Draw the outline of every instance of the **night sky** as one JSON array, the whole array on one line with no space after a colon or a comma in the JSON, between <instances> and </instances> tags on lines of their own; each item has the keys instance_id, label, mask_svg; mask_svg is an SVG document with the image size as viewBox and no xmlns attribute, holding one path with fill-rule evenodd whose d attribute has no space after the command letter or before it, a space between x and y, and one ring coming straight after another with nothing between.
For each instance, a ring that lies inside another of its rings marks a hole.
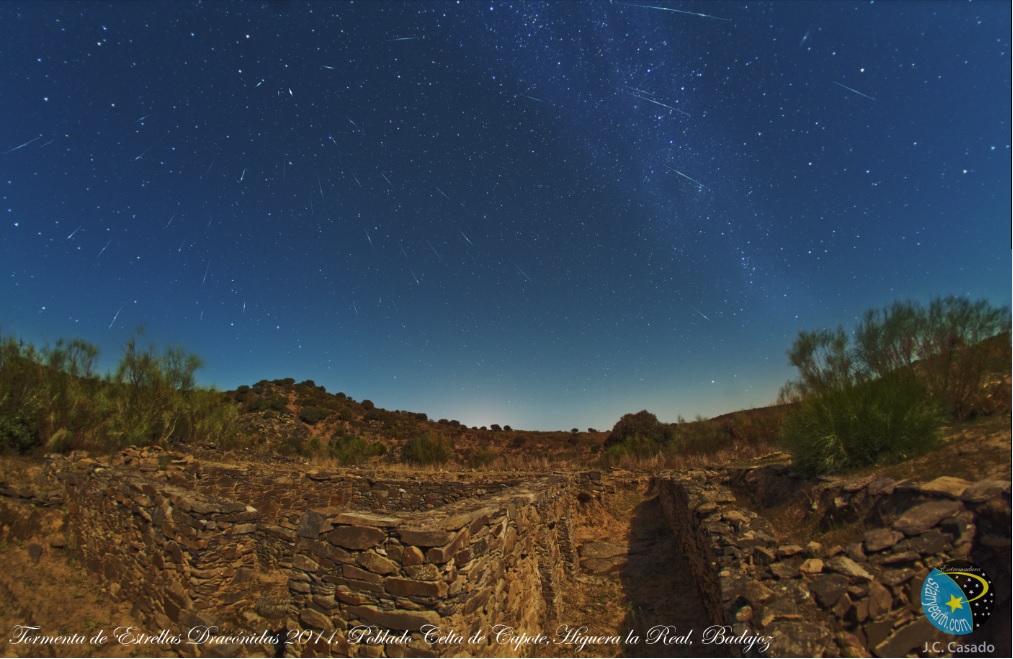
<instances>
[{"instance_id":1,"label":"night sky","mask_svg":"<svg viewBox=\"0 0 1013 659\"><path fill-rule=\"evenodd\" d=\"M200 382L224 389L274 378L308 379L386 408L419 411L472 425L505 424L528 429L609 428L625 413L647 408L665 422L769 404L792 373L785 354L799 330L853 324L867 308L950 293L1007 305L1011 299L1010 2L658 2L64 3L0 3L0 331L40 344L75 336L99 345L108 369L138 326L156 346L181 345L207 361Z\"/></svg>"}]
</instances>

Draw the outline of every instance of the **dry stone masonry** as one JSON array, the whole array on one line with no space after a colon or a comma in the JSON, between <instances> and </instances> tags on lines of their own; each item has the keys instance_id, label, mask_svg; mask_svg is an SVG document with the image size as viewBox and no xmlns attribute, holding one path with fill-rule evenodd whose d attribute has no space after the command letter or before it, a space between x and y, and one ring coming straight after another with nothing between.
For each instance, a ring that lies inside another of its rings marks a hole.
<instances>
[{"instance_id":1,"label":"dry stone masonry","mask_svg":"<svg viewBox=\"0 0 1013 659\"><path fill-rule=\"evenodd\" d=\"M572 539L570 512L601 490L601 474L554 474L507 478L476 475L375 476L359 471L328 472L292 466L205 464L189 456L152 449L129 449L108 459L50 456L43 489L36 491L0 484L0 516L9 533L47 509L66 509L65 533L51 538L50 548L68 547L92 573L100 575L110 597L131 603L134 614L166 654L209 656L484 656L537 653L537 648L503 641L553 631L563 620L564 600L578 570L607 571L624 561L621 543L585 543L578 555ZM884 478L800 480L783 466L743 469L703 469L659 474L651 483L670 527L683 546L708 620L768 656L901 656L921 650L926 642L951 640L935 630L920 611L920 588L929 570L950 559L968 558L990 573L998 597L992 623L965 641L994 643L999 654L1010 646L1010 482L941 478L922 483ZM831 542L786 542L756 510L772 510L805 499L809 526L836 539ZM206 634L196 646L180 637L195 630ZM35 561L44 548L34 543L26 548Z\"/></svg>"}]
</instances>

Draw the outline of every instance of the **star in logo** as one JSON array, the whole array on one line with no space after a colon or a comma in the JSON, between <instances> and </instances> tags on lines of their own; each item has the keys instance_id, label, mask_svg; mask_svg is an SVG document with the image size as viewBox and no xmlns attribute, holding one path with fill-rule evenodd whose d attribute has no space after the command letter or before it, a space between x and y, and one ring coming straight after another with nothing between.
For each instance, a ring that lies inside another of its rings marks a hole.
<instances>
[{"instance_id":1,"label":"star in logo","mask_svg":"<svg viewBox=\"0 0 1013 659\"><path fill-rule=\"evenodd\" d=\"M952 611L963 608L962 603L962 598L956 597L955 595L951 595L950 600L945 604L950 607Z\"/></svg>"}]
</instances>

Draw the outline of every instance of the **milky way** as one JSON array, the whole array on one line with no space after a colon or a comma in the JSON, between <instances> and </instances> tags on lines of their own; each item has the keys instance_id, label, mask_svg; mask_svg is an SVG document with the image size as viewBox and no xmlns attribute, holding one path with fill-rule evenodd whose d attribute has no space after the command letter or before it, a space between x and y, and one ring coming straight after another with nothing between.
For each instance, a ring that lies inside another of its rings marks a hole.
<instances>
[{"instance_id":1,"label":"milky way","mask_svg":"<svg viewBox=\"0 0 1013 659\"><path fill-rule=\"evenodd\" d=\"M179 344L205 358L202 382L228 388L274 378L308 379L360 399L478 425L496 423L535 429L608 428L624 413L647 408L666 421L768 404L791 373L784 353L799 330L853 323L866 308L954 293L1008 305L1010 297L1010 3L687 2L647 3L60 3L0 3L0 56L5 74L0 104L0 330L39 344L73 336L98 344L108 368L137 326L157 345Z\"/></svg>"}]
</instances>

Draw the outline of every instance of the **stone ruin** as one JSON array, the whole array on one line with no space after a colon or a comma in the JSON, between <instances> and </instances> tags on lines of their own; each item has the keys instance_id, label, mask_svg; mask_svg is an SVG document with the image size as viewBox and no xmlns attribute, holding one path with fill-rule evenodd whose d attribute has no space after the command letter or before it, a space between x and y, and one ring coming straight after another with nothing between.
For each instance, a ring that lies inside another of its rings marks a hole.
<instances>
[{"instance_id":1,"label":"stone ruin","mask_svg":"<svg viewBox=\"0 0 1013 659\"><path fill-rule=\"evenodd\" d=\"M65 508L67 543L90 571L101 577L111 597L131 603L136 618L152 630L213 630L213 641L194 645L167 640L161 647L168 654L211 656L421 656L495 656L534 653L537 648L494 641L489 632L498 626L519 637L544 633L560 624L568 585L581 568L574 545L571 512L590 497L603 497L600 473L529 475L373 475L355 470L335 472L260 464L223 466L153 449L127 449L110 460L51 456L46 470L52 489L39 493L0 485L0 518L30 504ZM768 506L793 476L784 467L660 473L651 482L672 532L680 540L709 620L737 635L772 637L766 656L898 656L919 650L924 642L953 640L935 631L921 613L918 593L928 569L952 558L969 558L990 572L999 595L993 622L981 638L1009 649L1010 482L943 479L924 484L869 478L857 481L827 479L810 493L812 513L826 523L859 523L865 535L841 546L784 544L767 521L749 508Z\"/></svg>"}]
</instances>

